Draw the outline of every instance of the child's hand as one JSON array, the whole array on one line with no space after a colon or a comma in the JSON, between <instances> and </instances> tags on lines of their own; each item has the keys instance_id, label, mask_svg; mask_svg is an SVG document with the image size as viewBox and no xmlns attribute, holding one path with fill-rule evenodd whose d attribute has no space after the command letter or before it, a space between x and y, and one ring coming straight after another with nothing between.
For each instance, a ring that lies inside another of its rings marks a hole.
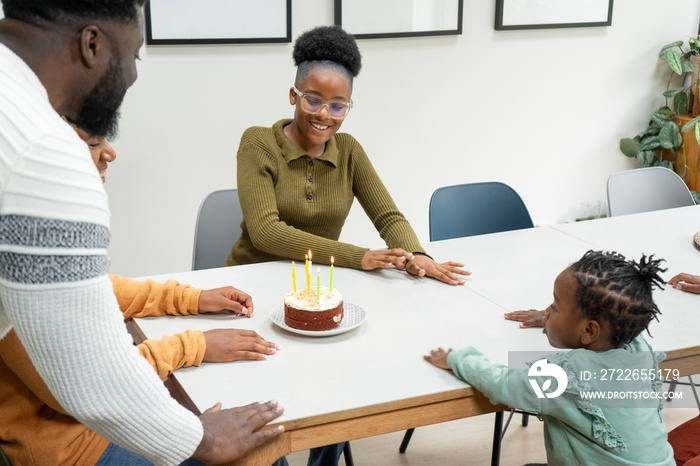
<instances>
[{"instance_id":1,"label":"child's hand","mask_svg":"<svg viewBox=\"0 0 700 466\"><path fill-rule=\"evenodd\" d=\"M669 279L668 284L677 289L688 292L700 294L700 276L687 274L685 273L681 273Z\"/></svg>"},{"instance_id":2,"label":"child's hand","mask_svg":"<svg viewBox=\"0 0 700 466\"><path fill-rule=\"evenodd\" d=\"M447 364L446 360L448 355L452 350L451 348L446 351L441 348L436 349L438 350L431 350L429 355L425 355L424 359L432 364L437 367L448 370L451 370Z\"/></svg>"},{"instance_id":3,"label":"child's hand","mask_svg":"<svg viewBox=\"0 0 700 466\"><path fill-rule=\"evenodd\" d=\"M544 327L545 311L540 311L531 309L524 311L515 311L503 314L506 320L512 320L521 322L520 328Z\"/></svg>"}]
</instances>

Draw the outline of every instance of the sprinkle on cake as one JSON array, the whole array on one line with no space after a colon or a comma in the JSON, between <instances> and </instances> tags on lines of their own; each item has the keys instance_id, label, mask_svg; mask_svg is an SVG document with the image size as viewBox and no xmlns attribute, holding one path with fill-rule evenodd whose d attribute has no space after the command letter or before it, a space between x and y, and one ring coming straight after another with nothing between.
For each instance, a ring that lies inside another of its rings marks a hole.
<instances>
[{"instance_id":1,"label":"sprinkle on cake","mask_svg":"<svg viewBox=\"0 0 700 466\"><path fill-rule=\"evenodd\" d=\"M321 331L336 328L340 325L343 317L343 302L341 293L337 290L330 290L322 286L318 294L316 287L287 294L284 299L285 315L285 323L291 327L304 330Z\"/></svg>"}]
</instances>

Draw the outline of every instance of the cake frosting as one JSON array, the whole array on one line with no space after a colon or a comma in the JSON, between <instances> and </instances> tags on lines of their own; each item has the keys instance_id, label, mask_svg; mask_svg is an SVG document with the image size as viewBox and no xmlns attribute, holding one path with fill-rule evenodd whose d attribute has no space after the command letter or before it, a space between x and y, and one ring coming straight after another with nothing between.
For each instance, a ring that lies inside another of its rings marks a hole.
<instances>
[{"instance_id":1,"label":"cake frosting","mask_svg":"<svg viewBox=\"0 0 700 466\"><path fill-rule=\"evenodd\" d=\"M317 300L317 291L315 287L287 294L284 299L285 317L285 322L288 326L299 329L317 331L328 330L339 327L343 317L343 299L340 291L321 287Z\"/></svg>"}]
</instances>

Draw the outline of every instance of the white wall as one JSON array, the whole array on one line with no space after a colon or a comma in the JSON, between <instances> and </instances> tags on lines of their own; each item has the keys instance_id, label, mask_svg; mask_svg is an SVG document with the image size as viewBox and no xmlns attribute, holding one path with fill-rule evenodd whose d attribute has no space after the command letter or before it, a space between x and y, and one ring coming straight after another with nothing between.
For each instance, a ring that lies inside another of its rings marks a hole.
<instances>
[{"instance_id":1,"label":"white wall","mask_svg":"<svg viewBox=\"0 0 700 466\"><path fill-rule=\"evenodd\" d=\"M635 135L646 127L649 112L661 106L668 73L657 57L662 45L697 34L700 6L697 0L615 0L612 27L522 31L494 31L495 1L464 0L463 34L458 36L358 41L364 60L352 97L356 104L342 128L361 141L388 188L424 243L428 241L428 203L431 194L438 186L498 179L511 185L521 194L536 224L563 222L605 210L605 183L610 173L638 166L618 151L619 138ZM268 125L293 113L286 96L293 80L292 44L260 45L143 47L138 80L128 94L123 109L121 135L113 144L120 156L106 174L112 212L111 272L134 276L189 270L196 213L201 199L212 190L236 186L236 152L240 135L249 125ZM333 1L293 0L293 37L316 25L333 23ZM359 206L351 214L340 239L369 247L384 246ZM437 260L459 259L469 263L469 257L441 257Z\"/></svg>"}]
</instances>

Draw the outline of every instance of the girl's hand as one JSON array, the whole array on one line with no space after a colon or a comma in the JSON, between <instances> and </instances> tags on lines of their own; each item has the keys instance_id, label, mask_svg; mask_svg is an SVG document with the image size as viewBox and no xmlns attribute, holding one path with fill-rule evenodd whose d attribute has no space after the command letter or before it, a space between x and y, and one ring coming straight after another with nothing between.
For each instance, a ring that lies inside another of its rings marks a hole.
<instances>
[{"instance_id":1,"label":"girl's hand","mask_svg":"<svg viewBox=\"0 0 700 466\"><path fill-rule=\"evenodd\" d=\"M437 367L448 370L451 370L447 364L446 360L448 355L452 350L451 348L446 351L441 348L435 350L431 350L429 355L425 355L424 359L432 364Z\"/></svg>"},{"instance_id":2,"label":"girl's hand","mask_svg":"<svg viewBox=\"0 0 700 466\"><path fill-rule=\"evenodd\" d=\"M379 268L389 268L393 266L402 269L405 261L414 258L413 254L401 248L395 248L387 250L368 250L363 257L361 265L363 270L373 270Z\"/></svg>"},{"instance_id":3,"label":"girl's hand","mask_svg":"<svg viewBox=\"0 0 700 466\"><path fill-rule=\"evenodd\" d=\"M227 362L239 360L262 360L266 359L267 355L274 355L279 348L278 344L266 341L255 332L251 330L229 329L216 329L203 332L206 344L206 348L203 361L208 362Z\"/></svg>"},{"instance_id":4,"label":"girl's hand","mask_svg":"<svg viewBox=\"0 0 700 466\"><path fill-rule=\"evenodd\" d=\"M521 321L520 328L543 327L545 318L545 311L542 311L530 309L530 310L515 311L503 314L506 320Z\"/></svg>"},{"instance_id":5,"label":"girl's hand","mask_svg":"<svg viewBox=\"0 0 700 466\"><path fill-rule=\"evenodd\" d=\"M455 274L463 275L467 276L472 274L470 271L463 270L464 264L450 261L441 264L436 262L428 256L421 254L415 254L413 259L409 260L405 266L406 271L410 273L421 277L428 276L451 285L464 285L465 281L456 276Z\"/></svg>"},{"instance_id":6,"label":"girl's hand","mask_svg":"<svg viewBox=\"0 0 700 466\"><path fill-rule=\"evenodd\" d=\"M253 312L253 305L252 298L245 293L231 286L202 291L200 295L198 312L202 314L223 311L229 311L236 315L244 315L250 318Z\"/></svg>"},{"instance_id":7,"label":"girl's hand","mask_svg":"<svg viewBox=\"0 0 700 466\"><path fill-rule=\"evenodd\" d=\"M687 292L700 294L700 276L687 274L688 273L681 273L669 279L668 284L677 289Z\"/></svg>"}]
</instances>

